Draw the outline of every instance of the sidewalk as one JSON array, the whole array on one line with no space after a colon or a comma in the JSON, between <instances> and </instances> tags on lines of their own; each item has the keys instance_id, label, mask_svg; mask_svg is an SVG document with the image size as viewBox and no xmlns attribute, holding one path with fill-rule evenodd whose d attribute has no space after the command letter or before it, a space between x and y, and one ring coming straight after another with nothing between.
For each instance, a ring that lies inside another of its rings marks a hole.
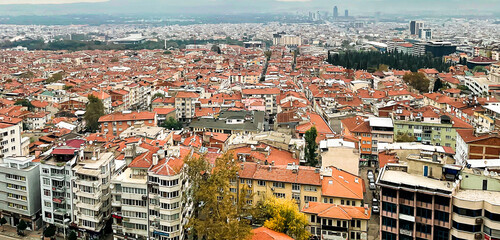
<instances>
[{"instance_id":1,"label":"sidewalk","mask_svg":"<svg viewBox=\"0 0 500 240\"><path fill-rule=\"evenodd\" d=\"M13 239L33 240L40 240L41 238L42 232L41 230L35 231L31 231L25 230L24 232L26 236L22 237L18 235L17 236L17 232L16 228L8 225L4 225L3 227L4 231L1 231L2 226L1 228L0 226L0 236L4 236L0 238Z\"/></svg>"}]
</instances>

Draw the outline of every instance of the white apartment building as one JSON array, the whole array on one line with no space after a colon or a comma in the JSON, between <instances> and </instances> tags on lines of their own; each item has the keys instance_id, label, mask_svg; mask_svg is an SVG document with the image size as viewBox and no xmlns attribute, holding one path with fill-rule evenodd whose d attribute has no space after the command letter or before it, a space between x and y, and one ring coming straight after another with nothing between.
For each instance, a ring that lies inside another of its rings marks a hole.
<instances>
[{"instance_id":1,"label":"white apartment building","mask_svg":"<svg viewBox=\"0 0 500 240\"><path fill-rule=\"evenodd\" d=\"M115 170L115 158L112 152L101 153L91 147L87 148L87 153L91 152L92 158L85 157L79 160L73 168L74 175L73 180L73 192L74 196L73 223L80 229L80 237L86 239L98 239L103 236L103 231L107 223L111 216L111 195L110 182Z\"/></svg>"},{"instance_id":2,"label":"white apartment building","mask_svg":"<svg viewBox=\"0 0 500 240\"><path fill-rule=\"evenodd\" d=\"M177 115L177 119L180 120L185 121L191 119L195 117L195 102L197 102L199 98L199 94L194 92L178 92L176 96L175 97L175 107Z\"/></svg>"},{"instance_id":3,"label":"white apartment building","mask_svg":"<svg viewBox=\"0 0 500 240\"><path fill-rule=\"evenodd\" d=\"M184 156L192 152L187 148L173 147L166 151L170 154L166 156L165 151L160 149L144 153L135 158L129 166L121 174L114 177L112 181L113 231L115 240L129 239L181 240L186 238L183 229L191 213L192 203L184 204L182 194L188 188L189 184L182 170Z\"/></svg>"},{"instance_id":4,"label":"white apartment building","mask_svg":"<svg viewBox=\"0 0 500 240\"><path fill-rule=\"evenodd\" d=\"M22 219L26 222L29 230L38 230L42 225L40 197L40 190L39 163L33 162L35 156L18 157L10 157L4 158L0 164L0 204L1 216L7 220L7 224L11 226L16 226Z\"/></svg>"},{"instance_id":5,"label":"white apartment building","mask_svg":"<svg viewBox=\"0 0 500 240\"><path fill-rule=\"evenodd\" d=\"M23 154L21 145L21 141L22 121L20 118L19 121L14 121L14 119L7 117L0 117L0 150L1 152L0 157L2 156L6 157L13 156L20 156Z\"/></svg>"}]
</instances>

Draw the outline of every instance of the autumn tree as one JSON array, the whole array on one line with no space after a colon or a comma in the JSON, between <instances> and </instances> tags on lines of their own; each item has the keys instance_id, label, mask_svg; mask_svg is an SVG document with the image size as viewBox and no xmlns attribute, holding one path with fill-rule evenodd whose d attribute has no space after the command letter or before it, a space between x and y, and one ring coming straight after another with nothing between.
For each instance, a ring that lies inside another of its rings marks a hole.
<instances>
[{"instance_id":1,"label":"autumn tree","mask_svg":"<svg viewBox=\"0 0 500 240\"><path fill-rule=\"evenodd\" d=\"M423 93L429 91L430 81L423 73L419 72L414 72L410 73L406 73L403 77L403 80L413 88Z\"/></svg>"},{"instance_id":2,"label":"autumn tree","mask_svg":"<svg viewBox=\"0 0 500 240\"><path fill-rule=\"evenodd\" d=\"M87 131L89 131L93 132L99 129L99 125L98 121L100 117L104 115L104 106L101 100L95 96L93 95L89 95L88 98L89 101L86 107L86 111L84 117L86 124Z\"/></svg>"},{"instance_id":3,"label":"autumn tree","mask_svg":"<svg viewBox=\"0 0 500 240\"><path fill-rule=\"evenodd\" d=\"M317 165L318 164L317 155L316 151L317 151L318 146L316 142L317 135L317 131L315 127L315 125L305 132L305 140L306 144L305 149L305 159L308 165L313 167Z\"/></svg>"},{"instance_id":4,"label":"autumn tree","mask_svg":"<svg viewBox=\"0 0 500 240\"><path fill-rule=\"evenodd\" d=\"M305 240L309 239L310 233L306 230L306 226L309 224L305 214L301 213L298 208L296 202L292 199L285 199L273 197L269 197L263 202L259 208L263 213L266 219L264 223L264 226L275 231L287 234L293 238L299 240Z\"/></svg>"},{"instance_id":5,"label":"autumn tree","mask_svg":"<svg viewBox=\"0 0 500 240\"><path fill-rule=\"evenodd\" d=\"M253 207L247 205L247 201L250 197L244 188L238 193L236 189L238 184L237 174L240 169L238 164L233 158L232 154L226 153L215 160L215 165L208 164L206 160L202 157L193 157L186 159L186 165L185 172L191 183L191 188L186 191L186 197L192 198L194 209L187 228L190 228L193 239L219 240L242 239L246 239L251 233L251 227L248 218L254 212Z\"/></svg>"}]
</instances>

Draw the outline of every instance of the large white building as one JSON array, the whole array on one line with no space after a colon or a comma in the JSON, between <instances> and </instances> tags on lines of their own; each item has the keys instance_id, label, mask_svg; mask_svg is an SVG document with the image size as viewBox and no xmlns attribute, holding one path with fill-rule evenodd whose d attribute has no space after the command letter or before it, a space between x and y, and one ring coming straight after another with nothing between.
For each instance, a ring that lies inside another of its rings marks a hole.
<instances>
[{"instance_id":1,"label":"large white building","mask_svg":"<svg viewBox=\"0 0 500 240\"><path fill-rule=\"evenodd\" d=\"M13 118L5 116L0 116L0 157L19 156L27 154L28 153L23 152L22 145L21 130L22 132L22 119Z\"/></svg>"},{"instance_id":2,"label":"large white building","mask_svg":"<svg viewBox=\"0 0 500 240\"><path fill-rule=\"evenodd\" d=\"M29 230L34 230L39 229L42 225L40 198L40 190L39 163L32 161L36 158L32 156L18 157L11 157L3 158L0 164L0 203L1 217L4 217L9 225L16 226L22 219L26 222Z\"/></svg>"}]
</instances>

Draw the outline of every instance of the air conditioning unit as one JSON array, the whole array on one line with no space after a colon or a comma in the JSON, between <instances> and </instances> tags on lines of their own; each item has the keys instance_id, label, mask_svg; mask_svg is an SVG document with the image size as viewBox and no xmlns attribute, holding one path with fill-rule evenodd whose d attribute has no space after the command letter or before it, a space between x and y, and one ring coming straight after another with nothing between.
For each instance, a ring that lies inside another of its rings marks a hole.
<instances>
[{"instance_id":1,"label":"air conditioning unit","mask_svg":"<svg viewBox=\"0 0 500 240\"><path fill-rule=\"evenodd\" d=\"M483 238L482 233L477 233L474 235L474 239L477 239L478 240Z\"/></svg>"},{"instance_id":2,"label":"air conditioning unit","mask_svg":"<svg viewBox=\"0 0 500 240\"><path fill-rule=\"evenodd\" d=\"M476 218L475 221L476 225L480 225L483 224L483 219L481 218Z\"/></svg>"},{"instance_id":3,"label":"air conditioning unit","mask_svg":"<svg viewBox=\"0 0 500 240\"><path fill-rule=\"evenodd\" d=\"M273 187L271 187L271 190L274 191L276 189Z\"/></svg>"}]
</instances>

